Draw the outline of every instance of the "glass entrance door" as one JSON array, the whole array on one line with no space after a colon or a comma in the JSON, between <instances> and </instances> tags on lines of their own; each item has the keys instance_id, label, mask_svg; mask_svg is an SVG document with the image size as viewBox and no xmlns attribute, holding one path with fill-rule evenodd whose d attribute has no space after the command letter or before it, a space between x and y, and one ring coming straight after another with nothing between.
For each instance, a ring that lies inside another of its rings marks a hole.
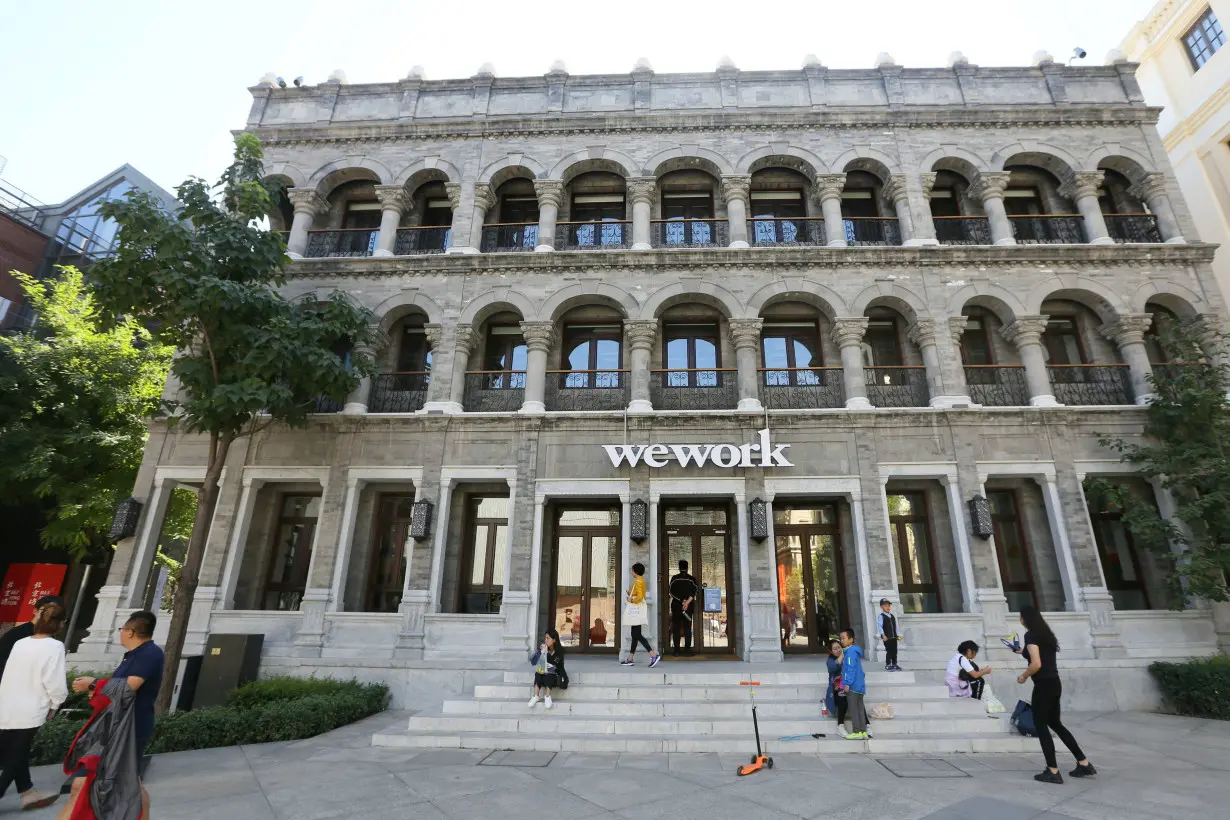
<instances>
[{"instance_id":1,"label":"glass entrance door","mask_svg":"<svg viewBox=\"0 0 1230 820\"><path fill-rule=\"evenodd\" d=\"M732 608L736 597L731 586L732 577L727 506L717 507L666 507L663 513L663 533L659 576L662 648L670 644L669 578L678 572L678 562L685 559L701 590L692 618L693 647L696 652L730 653L736 645L736 626Z\"/></svg>"},{"instance_id":2,"label":"glass entrance door","mask_svg":"<svg viewBox=\"0 0 1230 820\"><path fill-rule=\"evenodd\" d=\"M827 641L838 634L847 615L842 554L836 506L795 507L774 504L774 530L779 603L779 627L783 650L790 652L827 652Z\"/></svg>"},{"instance_id":3,"label":"glass entrance door","mask_svg":"<svg viewBox=\"0 0 1230 820\"><path fill-rule=\"evenodd\" d=\"M561 641L570 651L585 652L617 651L620 637L617 619L621 601L618 583L620 522L618 509L606 510L564 510L559 513L556 524L555 563L552 603L552 625L559 633Z\"/></svg>"}]
</instances>

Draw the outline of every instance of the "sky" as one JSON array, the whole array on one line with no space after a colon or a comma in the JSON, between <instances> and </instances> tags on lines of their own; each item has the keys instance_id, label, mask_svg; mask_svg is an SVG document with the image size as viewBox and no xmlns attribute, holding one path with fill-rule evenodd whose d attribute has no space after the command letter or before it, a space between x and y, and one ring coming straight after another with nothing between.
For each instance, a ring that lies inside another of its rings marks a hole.
<instances>
[{"instance_id":1,"label":"sky","mask_svg":"<svg viewBox=\"0 0 1230 820\"><path fill-rule=\"evenodd\" d=\"M831 68L870 68L881 51L908 67L946 66L950 52L960 50L976 65L1026 65L1039 48L1065 62L1078 45L1089 53L1079 64L1100 65L1157 0L777 0L773 2L637 0L592 3L581 0L335 0L171 2L167 0L52 0L0 3L0 28L5 34L0 63L0 154L8 160L0 178L46 204L61 201L127 162L172 192L188 175L216 179L231 158L232 130L243 127L252 100L248 90L268 71L316 85L340 67L351 83L397 81L416 65L424 65L428 79L470 77L487 61L503 77L543 75L557 58L574 74L628 72L642 56L660 73L713 70L724 55L745 71L798 68L809 53Z\"/></svg>"}]
</instances>

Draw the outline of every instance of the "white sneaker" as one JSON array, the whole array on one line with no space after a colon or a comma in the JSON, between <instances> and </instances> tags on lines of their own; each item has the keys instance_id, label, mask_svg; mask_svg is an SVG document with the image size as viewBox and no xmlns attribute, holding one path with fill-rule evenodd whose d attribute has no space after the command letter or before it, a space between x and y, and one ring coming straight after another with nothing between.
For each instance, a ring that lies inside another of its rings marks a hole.
<instances>
[{"instance_id":1,"label":"white sneaker","mask_svg":"<svg viewBox=\"0 0 1230 820\"><path fill-rule=\"evenodd\" d=\"M553 705L552 697L548 694L545 698L545 709L550 710Z\"/></svg>"},{"instance_id":2,"label":"white sneaker","mask_svg":"<svg viewBox=\"0 0 1230 820\"><path fill-rule=\"evenodd\" d=\"M539 696L535 695L529 699L527 706L531 708L540 702Z\"/></svg>"}]
</instances>

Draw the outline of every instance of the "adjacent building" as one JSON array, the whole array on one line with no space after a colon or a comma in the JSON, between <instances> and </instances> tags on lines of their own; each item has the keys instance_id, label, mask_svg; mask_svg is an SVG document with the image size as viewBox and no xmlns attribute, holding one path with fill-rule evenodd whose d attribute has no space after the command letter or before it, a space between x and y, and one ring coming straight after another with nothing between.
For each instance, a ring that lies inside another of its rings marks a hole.
<instances>
[{"instance_id":1,"label":"adjacent building","mask_svg":"<svg viewBox=\"0 0 1230 820\"><path fill-rule=\"evenodd\" d=\"M494 679L553 626L574 653L614 656L628 645L620 614L632 564L647 566L652 641L665 641L669 576L686 559L704 589L695 623L698 652L765 663L824 651L824 641L845 623L867 635L882 597L902 612L905 665L940 668L963 638L998 647L1025 602L1051 613L1072 676L1087 676L1101 708L1150 705L1145 667L1152 657L1207 653L1230 642L1230 622L1206 605L1171 612L1158 569L1115 515L1086 499L1086 480L1107 477L1167 511L1167 496L1132 475L1097 438L1139 435L1152 378L1169 367L1154 334L1165 322L1222 322L1226 308L1203 243L1129 62L1068 68L1042 53L1030 67L980 68L955 55L949 68L905 69L885 54L868 70L828 70L812 57L798 70L743 72L725 60L713 73L659 75L643 60L628 75L572 76L558 63L544 77L496 78L488 65L472 78L430 81L417 71L395 83L287 88L258 84L246 128L264 141L268 173L288 185L272 226L287 233L291 298L320 300L341 289L373 311L380 371L340 404L322 401L306 430L270 428L232 448L192 610L187 650L200 653L210 633L263 633L265 671L389 680L400 704ZM120 654L114 626L143 601L170 489L202 482L207 442L154 421L135 496L146 503L136 536L120 542L80 664Z\"/></svg>"}]
</instances>

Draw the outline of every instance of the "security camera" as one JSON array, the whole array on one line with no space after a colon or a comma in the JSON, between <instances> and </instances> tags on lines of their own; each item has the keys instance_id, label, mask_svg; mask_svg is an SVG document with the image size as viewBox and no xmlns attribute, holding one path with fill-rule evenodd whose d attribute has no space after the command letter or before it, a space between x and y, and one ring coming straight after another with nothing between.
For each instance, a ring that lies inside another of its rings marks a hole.
<instances>
[{"instance_id":1,"label":"security camera","mask_svg":"<svg viewBox=\"0 0 1230 820\"><path fill-rule=\"evenodd\" d=\"M298 76L293 80L295 87L302 87L304 83L304 79L302 76Z\"/></svg>"},{"instance_id":2,"label":"security camera","mask_svg":"<svg viewBox=\"0 0 1230 820\"><path fill-rule=\"evenodd\" d=\"M1073 51L1073 57L1077 59L1083 59L1087 56L1087 52L1082 47L1076 47Z\"/></svg>"},{"instance_id":3,"label":"security camera","mask_svg":"<svg viewBox=\"0 0 1230 820\"><path fill-rule=\"evenodd\" d=\"M279 87L285 89L287 85L284 79L279 76L276 81Z\"/></svg>"}]
</instances>

